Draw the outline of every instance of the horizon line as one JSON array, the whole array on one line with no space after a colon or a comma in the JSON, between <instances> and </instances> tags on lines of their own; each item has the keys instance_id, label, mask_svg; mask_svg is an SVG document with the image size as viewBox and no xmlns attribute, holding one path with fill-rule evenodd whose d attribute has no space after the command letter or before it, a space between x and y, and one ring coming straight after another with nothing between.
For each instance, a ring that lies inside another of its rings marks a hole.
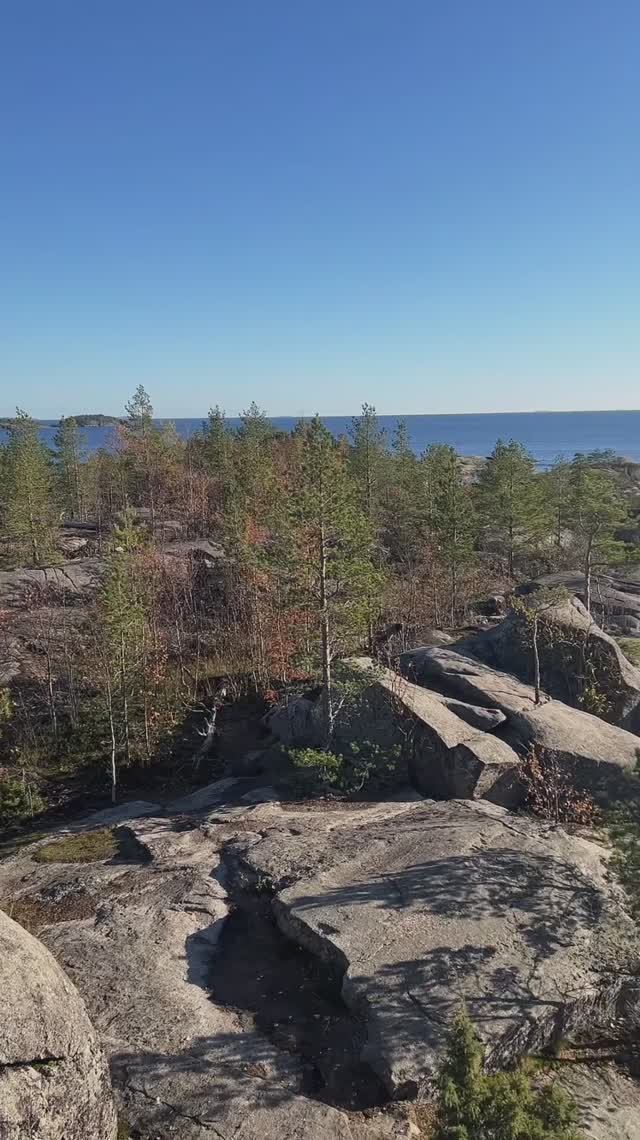
<instances>
[{"instance_id":1,"label":"horizon line","mask_svg":"<svg viewBox=\"0 0 640 1140\"><path fill-rule=\"evenodd\" d=\"M585 408L559 409L546 408L521 410L454 412L382 412L375 409L375 414L379 417L393 417L399 419L422 418L445 418L471 416L494 416L503 415L516 416L539 415L554 415L631 413L640 412L640 408ZM271 420L278 419L304 420L312 418L317 414L323 419L345 419L359 416L361 412L336 413L273 413L265 412L266 417ZM106 416L119 420L126 420L126 413L117 414L108 412L75 412L57 416L33 416L34 422L44 424L52 422L58 423L61 418L73 418L77 416ZM169 421L207 419L208 411L202 414L186 415L154 415L154 420ZM11 414L0 414L0 420L15 420L15 412ZM223 410L223 415L228 419L239 419L243 414L229 415Z\"/></svg>"}]
</instances>

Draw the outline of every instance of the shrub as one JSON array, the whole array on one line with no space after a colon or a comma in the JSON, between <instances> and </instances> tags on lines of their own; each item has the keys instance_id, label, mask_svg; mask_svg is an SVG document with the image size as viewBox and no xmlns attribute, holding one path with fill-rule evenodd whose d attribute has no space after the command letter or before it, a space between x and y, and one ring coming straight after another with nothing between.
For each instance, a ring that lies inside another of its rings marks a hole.
<instances>
[{"instance_id":1,"label":"shrub","mask_svg":"<svg viewBox=\"0 0 640 1140\"><path fill-rule=\"evenodd\" d=\"M290 751L289 755L296 771L298 782L307 791L319 793L333 790L348 794L359 793L368 783L380 789L392 783L400 751L400 746L386 748L368 741L358 742L354 741L344 747L340 754L313 748Z\"/></svg>"},{"instance_id":2,"label":"shrub","mask_svg":"<svg viewBox=\"0 0 640 1140\"><path fill-rule=\"evenodd\" d=\"M21 779L7 777L0 780L0 826L7 827L16 825L43 811L46 804L33 785Z\"/></svg>"},{"instance_id":3,"label":"shrub","mask_svg":"<svg viewBox=\"0 0 640 1140\"><path fill-rule=\"evenodd\" d=\"M296 750L290 750L289 756L296 772L297 781L303 789L313 793L337 788L339 784L344 762L342 757L331 752L312 748Z\"/></svg>"},{"instance_id":4,"label":"shrub","mask_svg":"<svg viewBox=\"0 0 640 1140\"><path fill-rule=\"evenodd\" d=\"M448 1046L438 1079L437 1123L434 1140L580 1140L576 1129L577 1109L571 1098L556 1084L548 1080L536 1087L529 1067L522 1065L510 1072L484 1074L484 1049L466 1012L461 1011L454 1020L450 1030Z\"/></svg>"},{"instance_id":5,"label":"shrub","mask_svg":"<svg viewBox=\"0 0 640 1140\"><path fill-rule=\"evenodd\" d=\"M532 813L540 818L554 822L571 823L587 826L593 825L596 820L596 807L591 795L576 788L568 776L562 770L555 756L539 752L533 745L520 765L521 776L527 791L527 805Z\"/></svg>"},{"instance_id":6,"label":"shrub","mask_svg":"<svg viewBox=\"0 0 640 1140\"><path fill-rule=\"evenodd\" d=\"M630 907L636 921L640 920L640 801L631 799L625 802L612 805L605 817L608 833L614 849L612 864L627 895Z\"/></svg>"}]
</instances>

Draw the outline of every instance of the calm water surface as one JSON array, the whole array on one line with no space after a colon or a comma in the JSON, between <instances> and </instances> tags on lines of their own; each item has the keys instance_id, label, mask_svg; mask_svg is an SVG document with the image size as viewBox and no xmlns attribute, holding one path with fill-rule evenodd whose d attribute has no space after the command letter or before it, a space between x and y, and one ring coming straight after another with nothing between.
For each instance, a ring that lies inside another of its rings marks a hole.
<instances>
[{"instance_id":1,"label":"calm water surface","mask_svg":"<svg viewBox=\"0 0 640 1140\"><path fill-rule=\"evenodd\" d=\"M431 443L440 442L451 444L463 455L486 455L491 452L497 439L517 439L529 449L539 464L547 465L559 456L571 457L575 452L599 449L612 449L620 455L640 461L640 411L506 413L453 415L415 415L405 417L414 449L419 453ZM87 451L108 445L113 436L112 428L91 428L84 431ZM202 419L175 419L174 423L179 434L186 438L201 427ZM324 423L337 436L346 432L351 422L350 417L323 417ZM379 421L390 441L399 416L395 416L380 416ZM295 417L273 417L274 426L289 431L296 423ZM41 427L42 438L52 446L56 428L50 421ZM239 420L229 419L230 424L237 425Z\"/></svg>"}]
</instances>

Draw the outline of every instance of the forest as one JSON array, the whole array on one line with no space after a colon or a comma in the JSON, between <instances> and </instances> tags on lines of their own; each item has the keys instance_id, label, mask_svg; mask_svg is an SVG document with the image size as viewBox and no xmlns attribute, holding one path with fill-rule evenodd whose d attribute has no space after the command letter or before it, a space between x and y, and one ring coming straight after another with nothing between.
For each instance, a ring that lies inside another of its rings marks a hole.
<instances>
[{"instance_id":1,"label":"forest","mask_svg":"<svg viewBox=\"0 0 640 1140\"><path fill-rule=\"evenodd\" d=\"M321 695L324 744L329 751L335 714L333 673L340 660L358 651L393 664L401 651L422 644L431 629L463 630L492 599L509 593L517 583L543 573L573 567L586 575L586 605L599 570L634 560L638 498L622 460L608 453L580 454L542 471L518 441L499 441L487 459L464 460L448 445L433 445L415 456L406 423L400 421L391 439L380 429L374 408L365 403L345 438L334 439L317 416L287 433L275 430L263 410L253 403L233 429L216 406L195 435L181 440L171 425L157 425L147 391L139 387L114 430L110 446L89 455L79 422L62 418L51 451L41 441L36 422L22 410L7 424L0 465L0 823L12 823L72 798L117 796L122 783L129 789L201 780L217 768L216 734L223 723L261 716L283 693L315 686Z\"/></svg>"}]
</instances>

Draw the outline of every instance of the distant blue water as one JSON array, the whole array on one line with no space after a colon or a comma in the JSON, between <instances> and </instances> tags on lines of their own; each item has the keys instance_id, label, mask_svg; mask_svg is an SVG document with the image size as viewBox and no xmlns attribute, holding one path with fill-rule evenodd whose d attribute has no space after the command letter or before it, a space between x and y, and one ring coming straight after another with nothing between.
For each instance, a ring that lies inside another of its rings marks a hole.
<instances>
[{"instance_id":1,"label":"distant blue water","mask_svg":"<svg viewBox=\"0 0 640 1140\"><path fill-rule=\"evenodd\" d=\"M491 414L437 415L417 415L405 417L414 449L419 454L431 443L441 442L453 445L460 454L485 456L490 453L498 438L517 440L526 446L540 465L547 465L559 456L570 457L576 452L610 448L624 457L640 461L640 410L634 411L501 413ZM88 451L108 446L113 437L112 428L91 428L84 431ZM351 417L323 417L324 423L337 436L346 432L351 424ZM201 427L201 419L175 419L174 423L179 434L186 438ZM390 442L398 417L393 416L380 416L379 421ZM297 422L295 417L274 417L272 421L279 429L290 430ZM43 423L41 433L43 440L52 446L56 428L51 422ZM237 425L239 420L229 419L230 425Z\"/></svg>"}]
</instances>

